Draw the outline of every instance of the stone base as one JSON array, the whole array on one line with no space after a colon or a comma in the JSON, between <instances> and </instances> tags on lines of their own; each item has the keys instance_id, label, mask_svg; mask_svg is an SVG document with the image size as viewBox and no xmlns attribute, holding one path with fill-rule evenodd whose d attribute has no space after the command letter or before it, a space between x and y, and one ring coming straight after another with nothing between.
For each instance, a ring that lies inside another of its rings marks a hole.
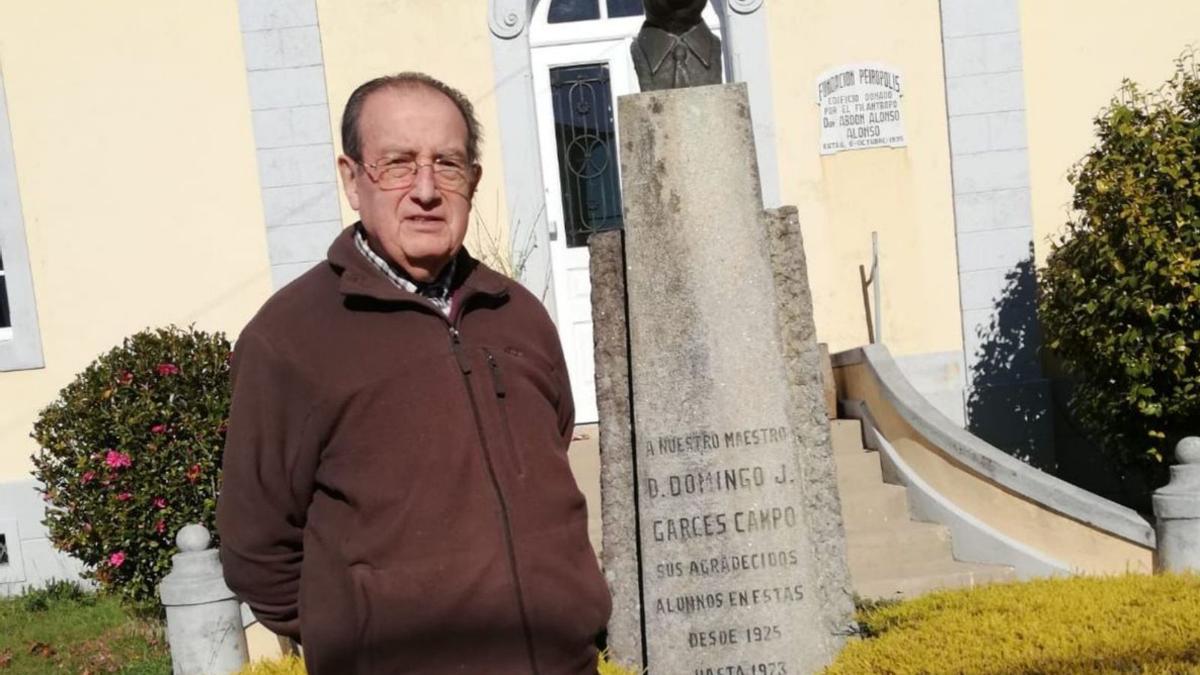
<instances>
[{"instance_id":1,"label":"stone base","mask_svg":"<svg viewBox=\"0 0 1200 675\"><path fill-rule=\"evenodd\" d=\"M40 588L55 580L73 581L86 584L81 577L84 567L79 560L53 549L43 523L45 507L34 480L0 482L0 534L4 540L7 556L7 564L0 564L0 597L19 594L28 589Z\"/></svg>"}]
</instances>

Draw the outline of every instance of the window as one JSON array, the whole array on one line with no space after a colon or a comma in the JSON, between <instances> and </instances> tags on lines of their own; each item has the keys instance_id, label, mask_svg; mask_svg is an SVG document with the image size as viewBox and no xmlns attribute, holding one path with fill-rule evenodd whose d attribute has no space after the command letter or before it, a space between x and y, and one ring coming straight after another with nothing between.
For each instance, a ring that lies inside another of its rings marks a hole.
<instances>
[{"instance_id":1,"label":"window","mask_svg":"<svg viewBox=\"0 0 1200 675\"><path fill-rule=\"evenodd\" d=\"M9 558L6 540L6 535L0 532L0 566L9 565Z\"/></svg>"},{"instance_id":2,"label":"window","mask_svg":"<svg viewBox=\"0 0 1200 675\"><path fill-rule=\"evenodd\" d=\"M601 0L552 0L547 16L547 22L551 24L634 16L641 16L643 12L642 0L605 0L602 4Z\"/></svg>"},{"instance_id":3,"label":"window","mask_svg":"<svg viewBox=\"0 0 1200 675\"><path fill-rule=\"evenodd\" d=\"M25 230L17 181L17 169L13 149L2 73L0 73L0 372L40 368L44 365Z\"/></svg>"}]
</instances>

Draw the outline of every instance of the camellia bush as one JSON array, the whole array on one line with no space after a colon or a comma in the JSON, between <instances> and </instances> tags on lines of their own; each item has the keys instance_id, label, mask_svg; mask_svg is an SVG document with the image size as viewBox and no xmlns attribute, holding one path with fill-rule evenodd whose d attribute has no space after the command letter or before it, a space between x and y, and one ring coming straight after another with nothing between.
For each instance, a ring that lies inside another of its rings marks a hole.
<instances>
[{"instance_id":1,"label":"camellia bush","mask_svg":"<svg viewBox=\"0 0 1200 675\"><path fill-rule=\"evenodd\" d=\"M1078 383L1070 405L1083 430L1124 469L1148 478L1151 486L1162 484L1174 444L1183 436L1200 434L1200 92L1200 76L1193 52L1178 59L1174 75L1158 92L1146 93L1127 80L1116 99L1094 120L1098 143L1071 172L1074 214L1061 239L1055 242L1040 278L1039 314L1049 347Z\"/></svg>"},{"instance_id":2,"label":"camellia bush","mask_svg":"<svg viewBox=\"0 0 1200 675\"><path fill-rule=\"evenodd\" d=\"M33 434L42 450L32 459L48 505L46 523L54 546L88 564L89 576L136 606L151 607L157 602L156 586L169 569L175 533L187 523L202 523L212 531L230 396L229 373L230 344L224 335L171 327L138 333L85 368L38 417Z\"/></svg>"}]
</instances>

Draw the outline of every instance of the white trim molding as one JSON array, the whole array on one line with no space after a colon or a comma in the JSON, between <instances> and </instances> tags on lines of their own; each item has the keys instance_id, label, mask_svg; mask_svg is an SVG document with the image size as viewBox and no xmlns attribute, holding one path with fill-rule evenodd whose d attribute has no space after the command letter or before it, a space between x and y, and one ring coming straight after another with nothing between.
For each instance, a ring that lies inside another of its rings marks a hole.
<instances>
[{"instance_id":1,"label":"white trim molding","mask_svg":"<svg viewBox=\"0 0 1200 675\"><path fill-rule=\"evenodd\" d=\"M0 371L24 370L42 368L44 363L32 275L18 185L15 159L2 73L0 73L0 256L3 256L4 273L12 327L7 339L0 340Z\"/></svg>"},{"instance_id":2,"label":"white trim molding","mask_svg":"<svg viewBox=\"0 0 1200 675\"><path fill-rule=\"evenodd\" d=\"M239 0L239 13L270 264L274 289L280 288L322 260L343 224L334 167L335 157L325 79L316 0Z\"/></svg>"},{"instance_id":3,"label":"white trim molding","mask_svg":"<svg viewBox=\"0 0 1200 675\"><path fill-rule=\"evenodd\" d=\"M764 208L776 208L783 205L778 168L773 97L771 81L771 55L769 46L766 11L761 11L765 0L712 0L718 7L724 2L722 10L722 40L726 58L727 82L746 82L748 90L763 203Z\"/></svg>"},{"instance_id":4,"label":"white trim molding","mask_svg":"<svg viewBox=\"0 0 1200 675\"><path fill-rule=\"evenodd\" d=\"M505 193L508 206L510 252L524 254L523 248L529 248L519 281L540 299L554 318L555 301L550 275L549 228L546 216L546 198L541 168L531 63L529 27L535 0L488 0L488 13L492 47L501 157L504 170ZM511 27L507 22L511 13L517 19Z\"/></svg>"},{"instance_id":5,"label":"white trim molding","mask_svg":"<svg viewBox=\"0 0 1200 675\"><path fill-rule=\"evenodd\" d=\"M525 31L529 24L528 18L532 15L534 0L492 0L489 4L489 27L494 36L501 39L510 39L518 37Z\"/></svg>"},{"instance_id":6,"label":"white trim molding","mask_svg":"<svg viewBox=\"0 0 1200 675\"><path fill-rule=\"evenodd\" d=\"M1019 0L940 0L941 30L954 209L966 388L966 416L969 430L994 444L1027 457L1043 467L1054 466L1054 434L1050 402L1053 396L1038 359L1042 340L1036 319L1036 280L1033 256L1034 243Z\"/></svg>"},{"instance_id":7,"label":"white trim molding","mask_svg":"<svg viewBox=\"0 0 1200 675\"><path fill-rule=\"evenodd\" d=\"M745 14L753 13L762 7L764 0L728 0L732 10L738 13Z\"/></svg>"}]
</instances>

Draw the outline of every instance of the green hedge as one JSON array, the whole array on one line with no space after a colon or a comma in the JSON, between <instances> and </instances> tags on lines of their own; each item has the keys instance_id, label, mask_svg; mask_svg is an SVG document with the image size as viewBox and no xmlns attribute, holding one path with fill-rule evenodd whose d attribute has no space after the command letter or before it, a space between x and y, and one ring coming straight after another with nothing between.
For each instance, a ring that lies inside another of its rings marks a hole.
<instances>
[{"instance_id":1,"label":"green hedge","mask_svg":"<svg viewBox=\"0 0 1200 675\"><path fill-rule=\"evenodd\" d=\"M1115 577L1079 577L987 586L975 589L940 592L906 602L860 610L858 620L867 637L849 644L825 674L1036 673L1046 675L1085 673L1200 673L1200 577L1189 575L1128 575Z\"/></svg>"},{"instance_id":2,"label":"green hedge","mask_svg":"<svg viewBox=\"0 0 1200 675\"><path fill-rule=\"evenodd\" d=\"M1200 64L1192 51L1178 59L1174 75L1157 91L1145 92L1127 80L1112 103L1095 118L1096 144L1068 176L1074 187L1073 212L1061 237L1054 244L1040 275L1039 315L1048 346L1078 383L1070 404L1085 434L1100 445L1122 470L1146 477L1152 488L1164 482L1175 442L1198 431L1200 416Z\"/></svg>"}]
</instances>

